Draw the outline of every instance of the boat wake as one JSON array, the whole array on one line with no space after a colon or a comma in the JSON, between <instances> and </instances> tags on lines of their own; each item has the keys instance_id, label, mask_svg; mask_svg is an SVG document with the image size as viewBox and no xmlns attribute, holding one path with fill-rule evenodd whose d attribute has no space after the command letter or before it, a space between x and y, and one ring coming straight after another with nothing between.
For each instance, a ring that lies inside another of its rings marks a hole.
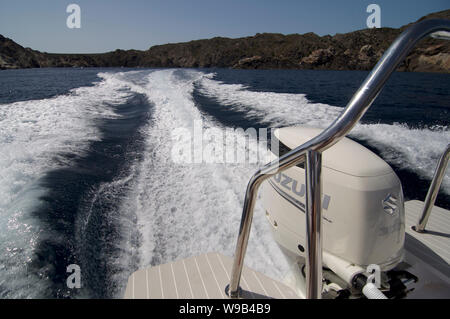
<instances>
[{"instance_id":1,"label":"boat wake","mask_svg":"<svg viewBox=\"0 0 450 319\"><path fill-rule=\"evenodd\" d=\"M199 93L215 100L221 105L233 111L244 111L249 118L255 118L272 126L280 127L285 126L305 125L325 128L342 113L342 108L319 103L311 103L304 94L291 94L267 92L255 92L240 84L227 84L213 79L213 74L203 78L199 84ZM413 129L404 124L383 124L357 124L349 136L367 142L371 147L376 148L378 154L385 160L398 168L410 170L431 181L437 161L445 149L450 138L450 131L448 127L437 127L421 129ZM450 178L445 178L441 189L450 195Z\"/></svg>"},{"instance_id":2,"label":"boat wake","mask_svg":"<svg viewBox=\"0 0 450 319\"><path fill-rule=\"evenodd\" d=\"M133 210L137 212L139 228L143 237L141 253L141 266L150 264L154 265L206 252L215 251L231 256L234 251L246 183L258 166L254 164L185 164L175 163L172 159L172 132L178 128L193 130L194 122L201 121L205 129L212 128L224 131L226 128L210 117L206 116L199 111L192 97L195 82L201 80L205 75L201 72L165 70L152 72L148 77L148 83L145 90L149 100L154 106L154 113L146 130L147 142L144 159L140 165L139 172L134 191L124 203L123 210ZM288 267L278 248L272 239L261 208L258 206L246 261L255 268L273 277L282 277Z\"/></svg>"},{"instance_id":3,"label":"boat wake","mask_svg":"<svg viewBox=\"0 0 450 319\"><path fill-rule=\"evenodd\" d=\"M53 237L52 231L41 222L40 217L33 213L42 205L42 198L48 193L41 183L41 178L50 171L71 165L75 157L83 156L91 143L101 138L97 125L98 119L113 118L118 116L111 110L111 106L123 103L130 96L117 82L106 79L91 87L80 87L67 94L48 99L27 101L1 105L0 112L0 183L0 297L14 298L19 297L25 298L40 297L50 284L43 268L41 274L29 272L29 267L35 257L36 247L43 238Z\"/></svg>"},{"instance_id":4,"label":"boat wake","mask_svg":"<svg viewBox=\"0 0 450 319\"><path fill-rule=\"evenodd\" d=\"M214 102L222 114L237 114L246 118L249 125L276 127L295 125L326 127L340 114L342 108L308 101L306 95L255 91L240 84L229 84L216 80L214 74L193 70L176 70L172 69L98 73L101 81L92 86L74 89L67 94L45 99L0 105L0 271L0 298L72 296L61 291L65 278L64 262L80 262L86 289L76 296L122 297L128 276L138 268L168 262L198 254L214 251L233 256L247 182L259 165L250 163L181 163L173 160L174 131L181 128L193 133L195 123L201 123L202 128L230 134L231 124L216 114L210 106L202 104L201 97ZM380 124L357 124L350 137L365 142L394 167L411 171L427 180L431 179L436 162L450 137L448 127L413 129L403 124ZM275 279L283 280L289 269L285 258L273 240L261 206L257 205L246 260L249 266ZM255 149L247 148L249 155L253 152L268 153L264 144ZM450 180L446 178L441 189L450 195ZM232 130L233 139L245 138L243 131ZM60 256L55 251L70 251ZM193 153L199 145L192 143Z\"/></svg>"}]
</instances>

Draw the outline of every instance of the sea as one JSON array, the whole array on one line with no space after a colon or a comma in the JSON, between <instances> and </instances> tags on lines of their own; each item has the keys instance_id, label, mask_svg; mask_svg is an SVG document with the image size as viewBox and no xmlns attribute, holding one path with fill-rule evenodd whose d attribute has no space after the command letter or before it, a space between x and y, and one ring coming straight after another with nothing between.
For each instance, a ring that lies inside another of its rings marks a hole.
<instances>
[{"instance_id":1,"label":"sea","mask_svg":"<svg viewBox=\"0 0 450 319\"><path fill-rule=\"evenodd\" d=\"M325 128L339 115L369 72L359 71L191 69L64 68L0 70L0 298L122 298L129 275L140 267L164 263L202 253L216 251L229 256L233 255L239 226L246 185L251 176L261 164L249 161L225 162L182 162L174 160L174 131L191 130L196 125L214 132L228 132L237 138L250 128L272 130L279 127L303 125ZM450 74L396 72L392 75L380 95L349 136L377 154L391 166L401 180L405 198L424 200L438 159L450 140ZM281 281L288 273L288 264L272 237L261 206L258 201L245 264ZM447 172L436 205L450 209L450 178ZM69 265L78 265L80 272L80 287L68 287ZM199 146L187 140L188 150Z\"/></svg>"}]
</instances>

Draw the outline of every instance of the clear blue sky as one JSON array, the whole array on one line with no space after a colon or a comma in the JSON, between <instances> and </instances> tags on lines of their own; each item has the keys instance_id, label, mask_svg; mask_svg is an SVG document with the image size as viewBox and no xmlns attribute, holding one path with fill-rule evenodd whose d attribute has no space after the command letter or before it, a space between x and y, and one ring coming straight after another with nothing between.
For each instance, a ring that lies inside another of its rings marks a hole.
<instances>
[{"instance_id":1,"label":"clear blue sky","mask_svg":"<svg viewBox=\"0 0 450 319\"><path fill-rule=\"evenodd\" d=\"M281 0L277 1L251 0L132 0L125 1L113 0L28 0L0 0L0 34L13 39L23 46L47 52L74 53L104 52L118 49L137 49L144 50L155 44L173 43L220 36L233 38L253 35L257 33L271 32L284 34L314 32L320 35L342 33L365 28L367 16L366 9L369 4L374 3L381 6L381 27L398 27L416 20L426 14L450 8L450 0L370 0L327 0ZM81 29L69 29L66 25L67 16L66 7L71 3L77 3L81 8Z\"/></svg>"}]
</instances>

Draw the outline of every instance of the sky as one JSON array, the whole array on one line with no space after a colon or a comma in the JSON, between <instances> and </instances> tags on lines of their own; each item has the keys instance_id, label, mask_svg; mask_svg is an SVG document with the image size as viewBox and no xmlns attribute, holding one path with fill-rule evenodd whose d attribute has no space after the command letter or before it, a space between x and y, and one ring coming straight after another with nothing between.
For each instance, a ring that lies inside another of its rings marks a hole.
<instances>
[{"instance_id":1,"label":"sky","mask_svg":"<svg viewBox=\"0 0 450 319\"><path fill-rule=\"evenodd\" d=\"M367 28L366 21L370 13L366 13L367 5L374 3L381 7L381 27L392 27L396 28L414 21L427 14L438 11L450 9L450 0L373 0L369 1L359 0L270 0L130 0L126 1L112 0L0 0L0 34L13 40L23 46L45 52L60 53L97 53L122 49L134 49L145 50L154 45L181 42L218 36L234 38L254 35L265 32L289 34L313 32L320 35L342 33ZM81 12L80 16L81 28L68 28L66 22L70 13L66 12L67 6L72 3L79 5Z\"/></svg>"}]
</instances>

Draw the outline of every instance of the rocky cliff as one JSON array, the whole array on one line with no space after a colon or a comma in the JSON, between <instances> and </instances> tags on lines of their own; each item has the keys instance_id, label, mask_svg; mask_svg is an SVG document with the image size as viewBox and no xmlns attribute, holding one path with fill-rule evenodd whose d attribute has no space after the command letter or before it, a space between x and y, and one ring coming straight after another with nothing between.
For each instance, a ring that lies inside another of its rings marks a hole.
<instances>
[{"instance_id":1,"label":"rocky cliff","mask_svg":"<svg viewBox=\"0 0 450 319\"><path fill-rule=\"evenodd\" d=\"M0 69L19 68L50 67L215 67L247 69L321 69L344 70L370 70L397 36L408 26L397 29L387 28L359 30L351 33L321 36L311 33L286 35L265 33L243 38L233 39L220 37L204 40L154 46L145 51L131 50L121 50L100 54L49 54L22 47L13 41L0 35ZM450 41L428 38L419 44L398 69L402 71L437 72L450 73ZM450 19L450 9L428 15L420 19L435 18Z\"/></svg>"}]
</instances>

